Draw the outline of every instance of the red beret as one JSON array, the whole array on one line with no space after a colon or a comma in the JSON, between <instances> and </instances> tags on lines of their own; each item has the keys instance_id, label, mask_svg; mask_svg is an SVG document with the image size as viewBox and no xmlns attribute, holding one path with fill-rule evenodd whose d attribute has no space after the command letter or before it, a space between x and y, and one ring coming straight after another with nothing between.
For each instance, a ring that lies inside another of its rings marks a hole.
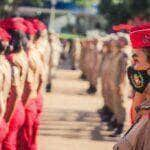
<instances>
[{"instance_id":1,"label":"red beret","mask_svg":"<svg viewBox=\"0 0 150 150\"><path fill-rule=\"evenodd\" d=\"M24 22L24 26L25 24L27 28L26 33L31 35L35 35L37 31L34 27L32 23L28 20L25 20L25 18L23 24Z\"/></svg>"},{"instance_id":2,"label":"red beret","mask_svg":"<svg viewBox=\"0 0 150 150\"><path fill-rule=\"evenodd\" d=\"M0 40L9 41L10 41L11 37L7 32L7 31L0 27Z\"/></svg>"},{"instance_id":3,"label":"red beret","mask_svg":"<svg viewBox=\"0 0 150 150\"><path fill-rule=\"evenodd\" d=\"M9 28L13 30L17 31L15 30L21 31L25 33L26 33L27 27L23 24L19 22L14 22L11 28Z\"/></svg>"},{"instance_id":4,"label":"red beret","mask_svg":"<svg viewBox=\"0 0 150 150\"><path fill-rule=\"evenodd\" d=\"M8 26L9 26L8 19L4 19L0 20L0 27L1 27L7 30Z\"/></svg>"},{"instance_id":5,"label":"red beret","mask_svg":"<svg viewBox=\"0 0 150 150\"><path fill-rule=\"evenodd\" d=\"M46 29L47 29L46 25L41 21L38 19L31 19L30 21L32 22L35 29L41 31L45 30Z\"/></svg>"},{"instance_id":6,"label":"red beret","mask_svg":"<svg viewBox=\"0 0 150 150\"><path fill-rule=\"evenodd\" d=\"M14 17L16 18L11 18L10 17L9 22L12 22L13 26L7 28L10 28L14 30L19 30L24 32L25 33L32 35L36 34L37 30L35 29L33 25L30 21L20 17ZM7 21L8 23L8 20Z\"/></svg>"},{"instance_id":7,"label":"red beret","mask_svg":"<svg viewBox=\"0 0 150 150\"><path fill-rule=\"evenodd\" d=\"M138 26L132 28L130 33L130 37L132 44L133 48L139 48L150 47L150 23L146 23L148 24L145 24Z\"/></svg>"},{"instance_id":8,"label":"red beret","mask_svg":"<svg viewBox=\"0 0 150 150\"><path fill-rule=\"evenodd\" d=\"M14 22L18 22L23 23L24 22L24 18L20 17L15 17L10 19Z\"/></svg>"},{"instance_id":9,"label":"red beret","mask_svg":"<svg viewBox=\"0 0 150 150\"><path fill-rule=\"evenodd\" d=\"M22 22L22 19L24 18L17 18L19 19L15 18L8 18L0 21L0 26L7 30L12 30L26 32L27 28Z\"/></svg>"}]
</instances>

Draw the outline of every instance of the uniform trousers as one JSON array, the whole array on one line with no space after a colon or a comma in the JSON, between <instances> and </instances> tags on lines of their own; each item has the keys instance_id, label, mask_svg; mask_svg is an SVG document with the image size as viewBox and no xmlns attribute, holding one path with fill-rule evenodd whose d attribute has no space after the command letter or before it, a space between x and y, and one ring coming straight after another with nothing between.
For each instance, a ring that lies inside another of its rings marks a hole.
<instances>
[{"instance_id":1,"label":"uniform trousers","mask_svg":"<svg viewBox=\"0 0 150 150\"><path fill-rule=\"evenodd\" d=\"M18 139L18 134L20 129L24 123L25 119L25 115L24 108L23 104L21 100L17 100L14 110L9 123L9 130L7 135L6 136L5 140L3 141L3 145L2 150L17 150L17 142L20 142L16 139ZM8 101L8 104L10 101L12 100Z\"/></svg>"},{"instance_id":2,"label":"uniform trousers","mask_svg":"<svg viewBox=\"0 0 150 150\"><path fill-rule=\"evenodd\" d=\"M37 114L37 110L35 102L36 99L32 99L28 100L28 102L25 107L25 121L22 127L19 132L18 137L18 150L30 150L32 149L32 145L34 141L33 142L33 137L34 133L33 128L36 118Z\"/></svg>"},{"instance_id":3,"label":"uniform trousers","mask_svg":"<svg viewBox=\"0 0 150 150\"><path fill-rule=\"evenodd\" d=\"M3 139L4 140L8 132L8 127L5 120L3 118L0 122L0 150L4 150L2 148Z\"/></svg>"}]
</instances>

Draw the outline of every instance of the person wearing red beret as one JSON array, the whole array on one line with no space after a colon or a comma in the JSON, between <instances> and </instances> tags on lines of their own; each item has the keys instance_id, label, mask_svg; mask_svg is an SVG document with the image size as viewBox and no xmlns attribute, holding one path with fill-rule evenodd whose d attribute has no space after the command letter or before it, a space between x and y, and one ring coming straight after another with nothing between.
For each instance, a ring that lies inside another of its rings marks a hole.
<instances>
[{"instance_id":1,"label":"person wearing red beret","mask_svg":"<svg viewBox=\"0 0 150 150\"><path fill-rule=\"evenodd\" d=\"M132 44L132 45L134 49L134 60L136 60L136 62L134 66L134 68L142 70L142 69L146 69L143 67L146 65L142 63L145 63L144 58L143 58L145 54L144 52L147 51L144 49L149 49L150 45L150 22L149 24L145 24L140 26L137 26L131 29L130 37ZM134 96L132 105L131 110L131 121L133 124L136 119L136 116L137 114L135 109L137 105L138 106L141 102L142 103L143 96L137 92L136 92L135 96Z\"/></svg>"},{"instance_id":2,"label":"person wearing red beret","mask_svg":"<svg viewBox=\"0 0 150 150\"><path fill-rule=\"evenodd\" d=\"M25 48L27 43L26 42L24 39L25 37L25 33L26 27L19 22L13 21L13 19L6 19L7 24L8 23L11 23L11 27L10 24L9 24L5 26L6 30L11 34L12 38L10 42L10 45L13 47L12 50L7 51L6 57L11 65L12 71L12 79L11 88L8 99L7 100L7 109L5 114L5 118L9 123L9 131L4 141L3 142L3 149L8 150L13 150L17 149L18 137L19 131L23 124L24 124L25 118L25 114L24 107L22 101L22 96L24 87L24 83L26 78L28 66L27 61L25 61L23 60L27 58L25 52L26 48Z\"/></svg>"},{"instance_id":3,"label":"person wearing red beret","mask_svg":"<svg viewBox=\"0 0 150 150\"><path fill-rule=\"evenodd\" d=\"M132 113L131 111L132 117L132 121L133 125L132 126L120 141L114 146L114 150L124 150L128 149L132 150L136 149L137 150L149 150L150 146L150 140L149 142L150 136L150 85L150 23L149 23L142 25L131 28L130 37L134 51L134 59L136 59L136 64L135 62L134 66L129 67L127 72L130 83L135 93L133 100L132 109Z\"/></svg>"},{"instance_id":4,"label":"person wearing red beret","mask_svg":"<svg viewBox=\"0 0 150 150\"><path fill-rule=\"evenodd\" d=\"M2 150L2 145L3 141L5 138L8 132L8 123L4 117L4 115L6 111L6 106L7 98L9 93L11 82L11 69L10 65L5 56L5 52L8 47L9 42L11 38L11 36L2 28L0 28L0 86L1 84L0 89L0 120L0 150Z\"/></svg>"},{"instance_id":5,"label":"person wearing red beret","mask_svg":"<svg viewBox=\"0 0 150 150\"><path fill-rule=\"evenodd\" d=\"M34 27L38 32L40 35L40 37L36 43L37 43L37 47L39 48L37 48L40 53L40 55L42 55L43 62L45 65L44 64L45 68L46 76L46 80L44 84L47 84L43 86L46 87L47 92L50 92L51 90L51 65L52 67L51 60L51 50L52 44L50 47L50 43L51 43L53 42L49 42L49 39L51 38L49 38L46 25L41 21L38 19L30 19L30 20L32 23ZM47 55L44 54L46 53ZM56 45L55 47L57 47Z\"/></svg>"},{"instance_id":6,"label":"person wearing red beret","mask_svg":"<svg viewBox=\"0 0 150 150\"><path fill-rule=\"evenodd\" d=\"M34 128L35 138L37 135L38 129L40 117L41 116L43 99L42 97L45 87L47 88L47 91L49 91L51 86L50 73L50 66L51 68L50 59L50 53L51 55L50 47L48 39L47 27L46 26L43 22L37 19L32 19L31 21L35 29L38 30L38 36L36 36L36 40L34 40L35 47L37 51L40 58L39 61L39 66L42 65L43 70L44 71L40 70L40 78L39 82L38 91L37 90L38 96L36 102L38 112L37 121L34 126L35 130ZM47 87L46 87L47 79L48 81Z\"/></svg>"},{"instance_id":7,"label":"person wearing red beret","mask_svg":"<svg viewBox=\"0 0 150 150\"><path fill-rule=\"evenodd\" d=\"M34 68L34 60L30 60L32 59L32 56L30 52L32 48L31 47L33 46L32 43L36 34L37 31L33 26L31 22L25 19L21 20L16 19L19 21L26 27L26 30L24 31L27 38L27 46L26 59L21 60L28 65L25 66L28 66L27 72L27 76L25 80L23 92L21 98L24 106L25 112L25 120L23 125L20 129L18 134L18 138L17 149L20 150L30 150L31 148L31 144L33 140L33 124L34 124L37 113L36 103L35 102L35 97L37 97L32 95L36 95L35 92L34 87L33 89L35 82L34 77L35 77L33 72Z\"/></svg>"},{"instance_id":8,"label":"person wearing red beret","mask_svg":"<svg viewBox=\"0 0 150 150\"><path fill-rule=\"evenodd\" d=\"M27 28L27 32L26 32L28 39L28 58L29 66L28 73L27 77L26 84L22 98L24 102L25 109L26 115L25 121L20 135L21 141L20 145L19 143L19 148L21 148L23 150L35 150L37 149L37 145L36 141L38 128L39 124L39 117L41 113L42 109L42 96L40 92L41 87L41 73L45 71L42 71L43 65L41 61L41 58L36 46L36 43L40 36L38 30L36 30L30 20L25 20L24 24L26 24Z\"/></svg>"},{"instance_id":9,"label":"person wearing red beret","mask_svg":"<svg viewBox=\"0 0 150 150\"><path fill-rule=\"evenodd\" d=\"M44 44L42 43L45 43L46 39L47 32L46 27L40 20L38 24L38 21L36 25L40 25L36 27L34 26L38 31L36 35L35 36L34 41L33 39L34 48L36 51L36 53L34 54L36 58L36 68L37 72L36 85L35 84L37 96L35 101L37 110L37 115L33 125L33 135L32 139L31 148L32 150L36 150L37 148L37 138L39 126L41 114L42 113L43 99L43 91L45 87L46 79L47 78L46 75L48 70L47 70L48 65L45 58L45 49L43 48L46 48ZM47 54L49 53L47 52L46 52ZM45 34L46 32L46 36Z\"/></svg>"}]
</instances>

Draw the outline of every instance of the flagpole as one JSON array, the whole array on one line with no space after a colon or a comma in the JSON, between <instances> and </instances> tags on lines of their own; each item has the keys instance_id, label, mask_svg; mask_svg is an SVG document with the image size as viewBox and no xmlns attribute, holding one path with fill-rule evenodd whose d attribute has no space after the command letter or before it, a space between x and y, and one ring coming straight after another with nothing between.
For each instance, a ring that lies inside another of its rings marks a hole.
<instances>
[{"instance_id":1,"label":"flagpole","mask_svg":"<svg viewBox=\"0 0 150 150\"><path fill-rule=\"evenodd\" d=\"M55 20L55 15L56 11L55 6L56 6L57 0L50 0L51 4L50 13L49 26L49 32L54 30Z\"/></svg>"}]
</instances>

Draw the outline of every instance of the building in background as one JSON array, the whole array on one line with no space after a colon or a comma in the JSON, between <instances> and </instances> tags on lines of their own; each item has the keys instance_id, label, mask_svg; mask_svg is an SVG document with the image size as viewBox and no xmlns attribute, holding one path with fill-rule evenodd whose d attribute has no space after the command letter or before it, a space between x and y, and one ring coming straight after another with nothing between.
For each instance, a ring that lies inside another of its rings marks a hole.
<instances>
[{"instance_id":1,"label":"building in background","mask_svg":"<svg viewBox=\"0 0 150 150\"><path fill-rule=\"evenodd\" d=\"M49 20L51 24L53 21L54 23L52 26L53 30L57 32L80 34L85 35L87 30L99 29L104 26L105 22L106 21L102 21L103 17L101 15L101 20L98 14L98 10L99 0L53 0L54 3L55 1L55 5L52 5L52 1L50 0L44 0L43 2L39 0L39 3L36 4L31 1L25 0L23 0L23 2L19 4L19 6L17 10L16 11L16 15L19 16L38 16L45 21L46 24L49 25ZM53 16L50 20L50 14ZM52 15L53 11L54 11L55 15L54 14ZM55 10L51 11L51 10L55 8Z\"/></svg>"}]
</instances>

